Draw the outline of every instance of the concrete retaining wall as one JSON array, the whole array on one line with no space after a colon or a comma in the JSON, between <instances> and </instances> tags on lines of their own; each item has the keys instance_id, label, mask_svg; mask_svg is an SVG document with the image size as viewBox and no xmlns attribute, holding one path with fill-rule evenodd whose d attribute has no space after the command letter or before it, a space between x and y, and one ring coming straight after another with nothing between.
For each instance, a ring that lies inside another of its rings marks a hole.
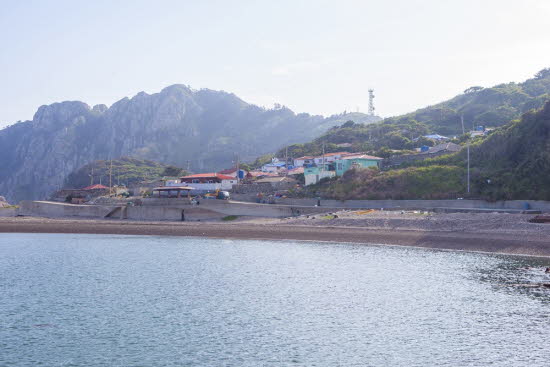
<instances>
[{"instance_id":1,"label":"concrete retaining wall","mask_svg":"<svg viewBox=\"0 0 550 367\"><path fill-rule=\"evenodd\" d=\"M183 218L186 221L195 221L220 219L226 215L206 209L197 207L186 207L186 209L170 207L148 206L139 206L137 207L127 207L126 219L138 220L157 221L182 221Z\"/></svg>"},{"instance_id":2,"label":"concrete retaining wall","mask_svg":"<svg viewBox=\"0 0 550 367\"><path fill-rule=\"evenodd\" d=\"M190 202L189 198L185 197L177 198L153 198L145 198L141 199L142 205L145 206L160 206L187 207L191 206L191 202Z\"/></svg>"},{"instance_id":3,"label":"concrete retaining wall","mask_svg":"<svg viewBox=\"0 0 550 367\"><path fill-rule=\"evenodd\" d=\"M329 208L346 208L353 209L357 208L374 209L378 208L393 209L422 209L445 208L478 209L512 209L521 210L525 209L525 203L529 204L529 209L544 211L550 211L550 202L546 201L521 200L489 202L481 200L349 200L345 201L331 200L321 200L322 207ZM276 203L281 205L304 206L310 206L318 204L316 199L295 199L289 198L287 199L276 199Z\"/></svg>"},{"instance_id":4,"label":"concrete retaining wall","mask_svg":"<svg viewBox=\"0 0 550 367\"><path fill-rule=\"evenodd\" d=\"M13 217L17 216L17 209L15 208L0 208L0 217Z\"/></svg>"},{"instance_id":5,"label":"concrete retaining wall","mask_svg":"<svg viewBox=\"0 0 550 367\"><path fill-rule=\"evenodd\" d=\"M21 201L18 213L20 215L36 216L53 217L72 217L102 218L115 208L115 206L83 205L76 205L63 203L40 201Z\"/></svg>"},{"instance_id":6,"label":"concrete retaining wall","mask_svg":"<svg viewBox=\"0 0 550 367\"><path fill-rule=\"evenodd\" d=\"M77 205L62 203L39 201L23 201L18 213L22 215L49 217L68 217L103 218L111 212L111 219L124 219L158 221L182 221L182 210L186 221L191 221L220 219L229 215L278 218L304 214L312 214L326 212L330 208L325 208L277 205L249 203L240 203L218 200L203 200L199 206L192 206L185 202L173 202L170 206L148 205L129 207L123 207L122 213L119 206Z\"/></svg>"},{"instance_id":7,"label":"concrete retaining wall","mask_svg":"<svg viewBox=\"0 0 550 367\"><path fill-rule=\"evenodd\" d=\"M504 201L492 203L474 200L353 200L347 201L321 200L321 207L315 207L316 199L279 199L277 204L263 204L217 200L202 200L200 206L190 206L188 199L162 199L150 202L144 202L144 206L124 207L122 218L139 220L160 221L181 221L183 210L186 221L220 219L229 215L277 218L299 215L324 213L338 208L357 209L362 208L407 209L431 209L444 208L467 209L508 209L523 210L525 203L529 203L530 209L550 212L550 202L540 201ZM118 206L80 205L39 201L22 201L17 213L21 215L53 217L74 217L103 218ZM120 209L112 215L113 219L121 218Z\"/></svg>"},{"instance_id":8,"label":"concrete retaining wall","mask_svg":"<svg viewBox=\"0 0 550 367\"><path fill-rule=\"evenodd\" d=\"M312 214L326 212L330 208L320 208L312 206L295 206L271 204L264 204L250 203L216 200L206 200L200 203L202 207L227 215L265 217L278 218L304 214Z\"/></svg>"}]
</instances>

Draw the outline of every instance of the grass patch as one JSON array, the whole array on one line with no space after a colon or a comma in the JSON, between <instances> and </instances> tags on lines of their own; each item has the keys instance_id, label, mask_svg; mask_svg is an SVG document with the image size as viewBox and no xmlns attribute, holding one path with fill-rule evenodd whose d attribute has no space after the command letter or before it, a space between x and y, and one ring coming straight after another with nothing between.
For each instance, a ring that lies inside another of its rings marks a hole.
<instances>
[{"instance_id":1,"label":"grass patch","mask_svg":"<svg viewBox=\"0 0 550 367\"><path fill-rule=\"evenodd\" d=\"M320 219L326 220L330 220L335 219L335 215L324 215L326 216L321 216Z\"/></svg>"},{"instance_id":2,"label":"grass patch","mask_svg":"<svg viewBox=\"0 0 550 367\"><path fill-rule=\"evenodd\" d=\"M232 221L237 219L239 217L235 215L229 215L222 218L223 221Z\"/></svg>"}]
</instances>

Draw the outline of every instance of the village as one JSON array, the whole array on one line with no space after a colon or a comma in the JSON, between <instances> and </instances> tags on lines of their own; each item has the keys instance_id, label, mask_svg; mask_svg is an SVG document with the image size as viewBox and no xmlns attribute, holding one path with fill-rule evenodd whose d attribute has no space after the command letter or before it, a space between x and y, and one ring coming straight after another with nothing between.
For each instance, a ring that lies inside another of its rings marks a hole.
<instances>
[{"instance_id":1,"label":"village","mask_svg":"<svg viewBox=\"0 0 550 367\"><path fill-rule=\"evenodd\" d=\"M88 186L80 188L64 188L53 194L51 201L66 202L74 204L108 204L111 198L125 198L129 200L139 198L189 198L196 202L202 199L228 199L232 197L244 201L274 204L278 198L285 197L298 189L318 184L322 181L339 177L351 169L365 168L386 169L414 160L422 160L456 152L460 150L462 146L446 141L450 138L438 135L428 135L436 143L433 147L423 146L413 154L394 155L388 158L375 157L364 152L351 152L343 151L326 153L318 156L305 156L294 158L282 158L274 157L267 163L255 169L246 169L234 167L215 172L189 174L179 177L166 176L158 179L140 182L129 185L107 185L91 182Z\"/></svg>"}]
</instances>

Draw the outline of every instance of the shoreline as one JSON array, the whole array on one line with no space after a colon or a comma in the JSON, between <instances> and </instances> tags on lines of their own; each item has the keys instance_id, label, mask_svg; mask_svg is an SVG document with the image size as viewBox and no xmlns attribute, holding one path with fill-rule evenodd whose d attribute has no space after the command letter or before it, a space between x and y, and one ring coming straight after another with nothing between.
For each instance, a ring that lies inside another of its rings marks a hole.
<instances>
[{"instance_id":1,"label":"shoreline","mask_svg":"<svg viewBox=\"0 0 550 367\"><path fill-rule=\"evenodd\" d=\"M268 221L264 223L251 221L240 221L231 223L217 222L152 222L85 219L22 217L0 218L0 233L53 233L143 235L155 235L260 240L290 240L320 242L402 246L486 253L550 257L550 237L530 236L523 233L495 233L452 231L430 231L409 229L332 226L291 225Z\"/></svg>"}]
</instances>

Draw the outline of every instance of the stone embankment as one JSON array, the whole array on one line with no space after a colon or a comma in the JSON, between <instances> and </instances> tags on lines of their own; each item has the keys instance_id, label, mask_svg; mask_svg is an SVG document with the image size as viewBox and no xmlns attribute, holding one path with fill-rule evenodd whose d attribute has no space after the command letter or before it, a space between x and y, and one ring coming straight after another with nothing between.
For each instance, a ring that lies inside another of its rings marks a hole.
<instances>
[{"instance_id":1,"label":"stone embankment","mask_svg":"<svg viewBox=\"0 0 550 367\"><path fill-rule=\"evenodd\" d=\"M273 218L281 218L306 214L323 213L327 208L247 203L210 199L212 200L201 200L199 205L193 205L186 199L142 199L142 205L137 206L117 205L90 205L84 204L80 205L43 201L22 201L19 211L19 215L57 218L66 217L99 218L163 221L189 221L218 220L226 216L235 216Z\"/></svg>"},{"instance_id":2,"label":"stone embankment","mask_svg":"<svg viewBox=\"0 0 550 367\"><path fill-rule=\"evenodd\" d=\"M17 215L17 209L13 206L9 204L5 198L6 197L0 196L0 217L12 217Z\"/></svg>"}]
</instances>

